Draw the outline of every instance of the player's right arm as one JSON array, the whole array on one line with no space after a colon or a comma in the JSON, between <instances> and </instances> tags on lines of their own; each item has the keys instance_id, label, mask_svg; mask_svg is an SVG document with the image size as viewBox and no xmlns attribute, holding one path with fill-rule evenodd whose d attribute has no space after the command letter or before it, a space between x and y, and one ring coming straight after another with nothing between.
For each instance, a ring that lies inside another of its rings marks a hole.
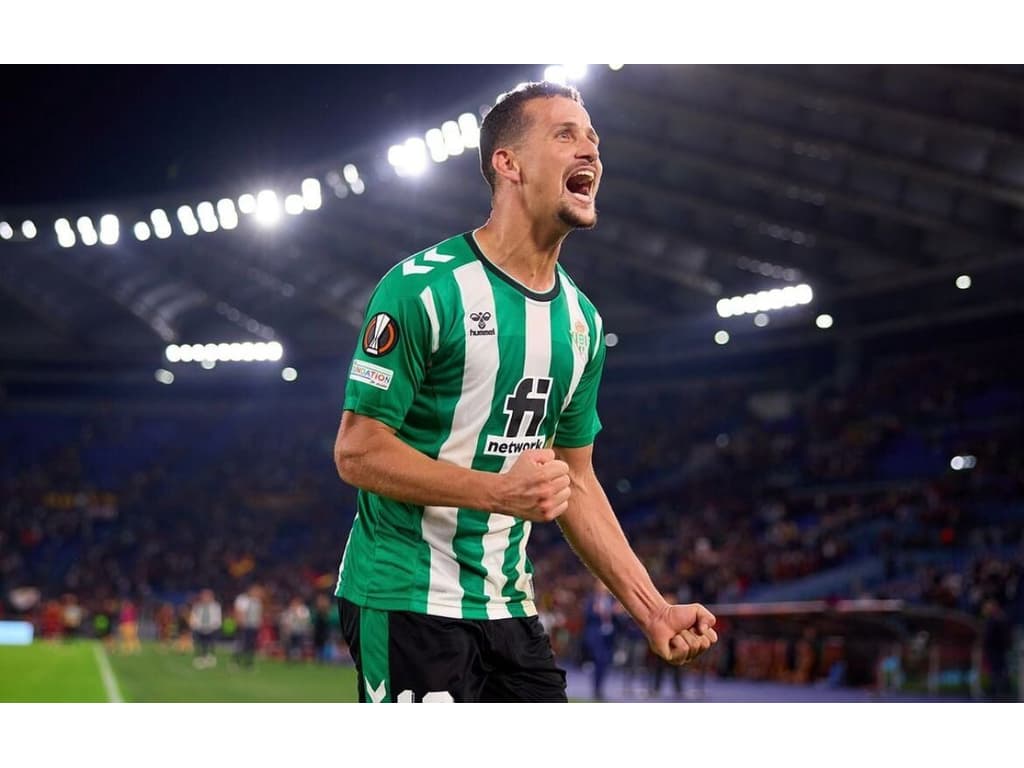
<instances>
[{"instance_id":1,"label":"player's right arm","mask_svg":"<svg viewBox=\"0 0 1024 768\"><path fill-rule=\"evenodd\" d=\"M551 449L525 451L507 473L501 474L469 469L432 458L416 450L398 438L391 427L375 419L349 411L344 411L338 433L334 453L336 466L342 480L361 489L398 501L418 505L447 506L508 514L535 522L547 522L555 519L567 509L570 490L567 464L556 459Z\"/></svg>"},{"instance_id":2,"label":"player's right arm","mask_svg":"<svg viewBox=\"0 0 1024 768\"><path fill-rule=\"evenodd\" d=\"M549 450L525 451L507 473L499 474L470 469L433 458L416 450L396 435L427 373L431 356L437 352L446 325L441 302L425 302L431 288L397 268L384 277L371 298L347 381L343 413L335 444L334 457L338 473L344 481L363 490L401 502L423 506L446 506L509 514L536 522L554 521L567 507L569 488L568 467Z\"/></svg>"}]
</instances>

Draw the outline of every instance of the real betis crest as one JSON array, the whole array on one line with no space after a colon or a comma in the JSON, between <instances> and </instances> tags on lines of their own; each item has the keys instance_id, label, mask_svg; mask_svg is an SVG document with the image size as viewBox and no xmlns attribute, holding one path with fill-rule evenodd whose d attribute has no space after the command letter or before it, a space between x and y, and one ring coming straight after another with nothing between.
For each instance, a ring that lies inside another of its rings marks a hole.
<instances>
[{"instance_id":1,"label":"real betis crest","mask_svg":"<svg viewBox=\"0 0 1024 768\"><path fill-rule=\"evenodd\" d=\"M571 335L574 348L582 355L586 355L589 345L589 332L585 323L582 320L576 319Z\"/></svg>"}]
</instances>

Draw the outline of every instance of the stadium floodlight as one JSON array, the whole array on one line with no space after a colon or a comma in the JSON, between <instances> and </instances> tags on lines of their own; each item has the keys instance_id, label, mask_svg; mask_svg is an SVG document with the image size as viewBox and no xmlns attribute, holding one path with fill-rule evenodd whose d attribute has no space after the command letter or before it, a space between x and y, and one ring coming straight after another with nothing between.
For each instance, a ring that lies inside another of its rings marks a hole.
<instances>
[{"instance_id":1,"label":"stadium floodlight","mask_svg":"<svg viewBox=\"0 0 1024 768\"><path fill-rule=\"evenodd\" d=\"M445 142L441 129L434 128L427 131L425 138L426 143L431 159L436 163L440 163L446 161L449 155L445 147Z\"/></svg>"},{"instance_id":2,"label":"stadium floodlight","mask_svg":"<svg viewBox=\"0 0 1024 768\"><path fill-rule=\"evenodd\" d=\"M100 224L99 239L105 245L113 245L117 243L119 238L119 221L117 216L113 214L104 214L100 219Z\"/></svg>"},{"instance_id":3,"label":"stadium floodlight","mask_svg":"<svg viewBox=\"0 0 1024 768\"><path fill-rule=\"evenodd\" d=\"M186 205L182 205L177 210L176 214L181 228L184 234L188 236L195 236L199 231L199 225L190 206Z\"/></svg>"},{"instance_id":4,"label":"stadium floodlight","mask_svg":"<svg viewBox=\"0 0 1024 768\"><path fill-rule=\"evenodd\" d=\"M29 220L24 220L21 226L22 235L27 239L34 239L37 234L37 228L33 221Z\"/></svg>"},{"instance_id":5,"label":"stadium floodlight","mask_svg":"<svg viewBox=\"0 0 1024 768\"><path fill-rule=\"evenodd\" d=\"M352 192L356 195L361 195L365 190L365 184L361 178L357 178L354 182L351 183L351 188ZM340 186L339 190L343 190L344 188ZM340 194L339 197L343 197Z\"/></svg>"},{"instance_id":6,"label":"stadium floodlight","mask_svg":"<svg viewBox=\"0 0 1024 768\"><path fill-rule=\"evenodd\" d=\"M272 341L267 343L266 352L268 360L274 362L279 361L283 356L283 346L278 341Z\"/></svg>"},{"instance_id":7,"label":"stadium floodlight","mask_svg":"<svg viewBox=\"0 0 1024 768\"><path fill-rule=\"evenodd\" d=\"M256 199L256 207L255 216L258 222L265 226L271 226L277 223L281 217L281 206L275 191L268 189L264 189L259 192Z\"/></svg>"},{"instance_id":8,"label":"stadium floodlight","mask_svg":"<svg viewBox=\"0 0 1024 768\"><path fill-rule=\"evenodd\" d=\"M171 371L162 368L155 371L155 379L160 383L168 385L173 383L175 377Z\"/></svg>"},{"instance_id":9,"label":"stadium floodlight","mask_svg":"<svg viewBox=\"0 0 1024 768\"><path fill-rule=\"evenodd\" d=\"M456 156L460 155L464 152L465 146L464 140L458 123L454 121L445 121L441 127L441 131L445 146L445 150L449 156Z\"/></svg>"},{"instance_id":10,"label":"stadium floodlight","mask_svg":"<svg viewBox=\"0 0 1024 768\"><path fill-rule=\"evenodd\" d=\"M358 179L360 178L357 167L352 163L344 165L343 174L344 178L347 183L352 184Z\"/></svg>"},{"instance_id":11,"label":"stadium floodlight","mask_svg":"<svg viewBox=\"0 0 1024 768\"><path fill-rule=\"evenodd\" d=\"M300 188L301 190L301 200L305 209L311 211L318 210L322 204L322 194L320 182L315 178L307 178L302 181Z\"/></svg>"},{"instance_id":12,"label":"stadium floodlight","mask_svg":"<svg viewBox=\"0 0 1024 768\"><path fill-rule=\"evenodd\" d=\"M719 345L724 345L728 343L730 339L730 336L728 332L724 330L720 330L715 333L714 338L715 343Z\"/></svg>"},{"instance_id":13,"label":"stadium floodlight","mask_svg":"<svg viewBox=\"0 0 1024 768\"><path fill-rule=\"evenodd\" d=\"M564 64L564 69L568 79L578 81L585 78L587 71L587 64Z\"/></svg>"},{"instance_id":14,"label":"stadium floodlight","mask_svg":"<svg viewBox=\"0 0 1024 768\"><path fill-rule=\"evenodd\" d=\"M567 74L563 66L559 65L550 65L544 70L543 80L548 82L557 83L563 85L567 85Z\"/></svg>"},{"instance_id":15,"label":"stadium floodlight","mask_svg":"<svg viewBox=\"0 0 1024 768\"><path fill-rule=\"evenodd\" d=\"M230 345L225 342L221 343L217 344L217 348L216 359L223 361L230 361Z\"/></svg>"},{"instance_id":16,"label":"stadium floodlight","mask_svg":"<svg viewBox=\"0 0 1024 768\"><path fill-rule=\"evenodd\" d=\"M405 149L404 158L404 169L408 175L417 176L422 174L427 169L427 151L425 141L417 137L410 137L404 144Z\"/></svg>"},{"instance_id":17,"label":"stadium floodlight","mask_svg":"<svg viewBox=\"0 0 1024 768\"><path fill-rule=\"evenodd\" d=\"M760 291L718 300L715 305L720 317L728 317L741 314L754 314L793 307L803 304L810 304L814 297L814 292L807 283L802 283L798 286L787 286L783 288L774 288L769 291Z\"/></svg>"},{"instance_id":18,"label":"stadium floodlight","mask_svg":"<svg viewBox=\"0 0 1024 768\"><path fill-rule=\"evenodd\" d=\"M208 201L203 201L197 206L196 211L198 215L200 225L204 232L211 233L215 231L219 228L219 224L213 204Z\"/></svg>"},{"instance_id":19,"label":"stadium floodlight","mask_svg":"<svg viewBox=\"0 0 1024 768\"><path fill-rule=\"evenodd\" d=\"M622 69L624 65L622 64L608 64L609 68L613 71L617 71Z\"/></svg>"},{"instance_id":20,"label":"stadium floodlight","mask_svg":"<svg viewBox=\"0 0 1024 768\"><path fill-rule=\"evenodd\" d=\"M69 220L65 218L61 218L56 221L54 226L59 245L64 248L69 248L75 245L76 239Z\"/></svg>"},{"instance_id":21,"label":"stadium floodlight","mask_svg":"<svg viewBox=\"0 0 1024 768\"><path fill-rule=\"evenodd\" d=\"M9 223L5 221L0 221L0 237L4 240L9 240L13 237L14 233L13 229Z\"/></svg>"},{"instance_id":22,"label":"stadium floodlight","mask_svg":"<svg viewBox=\"0 0 1024 768\"><path fill-rule=\"evenodd\" d=\"M237 227L238 223L238 218L233 199L228 198L224 198L218 201L216 208L221 228L227 230L231 230Z\"/></svg>"},{"instance_id":23,"label":"stadium floodlight","mask_svg":"<svg viewBox=\"0 0 1024 768\"><path fill-rule=\"evenodd\" d=\"M168 361L174 363L181 361L181 355L179 346L175 344L169 344L165 350L165 356Z\"/></svg>"},{"instance_id":24,"label":"stadium floodlight","mask_svg":"<svg viewBox=\"0 0 1024 768\"><path fill-rule=\"evenodd\" d=\"M172 231L168 216L164 210L159 208L153 210L150 215L150 220L153 226L153 231L157 238L162 239L166 239L171 236Z\"/></svg>"},{"instance_id":25,"label":"stadium floodlight","mask_svg":"<svg viewBox=\"0 0 1024 768\"><path fill-rule=\"evenodd\" d=\"M255 196L250 193L245 193L238 198L238 208L240 212L247 215L255 212L257 208L257 201Z\"/></svg>"},{"instance_id":26,"label":"stadium floodlight","mask_svg":"<svg viewBox=\"0 0 1024 768\"><path fill-rule=\"evenodd\" d=\"M241 345L241 360L245 362L253 362L255 355L254 346L254 342L243 342Z\"/></svg>"},{"instance_id":27,"label":"stadium floodlight","mask_svg":"<svg viewBox=\"0 0 1024 768\"><path fill-rule=\"evenodd\" d=\"M135 224L133 228L133 232L137 240L143 242L149 239L151 235L150 226L145 222L140 221Z\"/></svg>"},{"instance_id":28,"label":"stadium floodlight","mask_svg":"<svg viewBox=\"0 0 1024 768\"><path fill-rule=\"evenodd\" d=\"M616 346L619 342L619 338L617 334L613 332L605 333L605 342L606 346L610 348Z\"/></svg>"},{"instance_id":29,"label":"stadium floodlight","mask_svg":"<svg viewBox=\"0 0 1024 768\"><path fill-rule=\"evenodd\" d=\"M235 342L229 343L229 351L228 360L235 362L238 362L242 360L241 343Z\"/></svg>"},{"instance_id":30,"label":"stadium floodlight","mask_svg":"<svg viewBox=\"0 0 1024 768\"><path fill-rule=\"evenodd\" d=\"M253 350L254 356L254 360L260 362L266 361L268 358L267 342L255 342Z\"/></svg>"},{"instance_id":31,"label":"stadium floodlight","mask_svg":"<svg viewBox=\"0 0 1024 768\"><path fill-rule=\"evenodd\" d=\"M287 367L282 370L281 375L283 379L287 382L293 382L297 379L298 375L296 369L292 367Z\"/></svg>"},{"instance_id":32,"label":"stadium floodlight","mask_svg":"<svg viewBox=\"0 0 1024 768\"><path fill-rule=\"evenodd\" d=\"M966 290L970 288L972 284L972 278L968 275L964 274L957 277L955 283L956 287L962 290Z\"/></svg>"},{"instance_id":33,"label":"stadium floodlight","mask_svg":"<svg viewBox=\"0 0 1024 768\"><path fill-rule=\"evenodd\" d=\"M476 116L471 113L464 113L458 117L458 123L465 147L470 149L477 148L479 144L479 127Z\"/></svg>"},{"instance_id":34,"label":"stadium floodlight","mask_svg":"<svg viewBox=\"0 0 1024 768\"><path fill-rule=\"evenodd\" d=\"M284 206L285 212L290 215L298 215L304 212L305 208L302 195L296 194L290 194L286 196Z\"/></svg>"},{"instance_id":35,"label":"stadium floodlight","mask_svg":"<svg viewBox=\"0 0 1024 768\"><path fill-rule=\"evenodd\" d=\"M95 230L92 220L87 216L82 216L77 219L76 224L82 242L87 246L94 246L98 241L98 236Z\"/></svg>"},{"instance_id":36,"label":"stadium floodlight","mask_svg":"<svg viewBox=\"0 0 1024 768\"><path fill-rule=\"evenodd\" d=\"M817 327L821 329L827 329L832 327L833 323L833 317L829 314L821 314L817 316L815 323Z\"/></svg>"},{"instance_id":37,"label":"stadium floodlight","mask_svg":"<svg viewBox=\"0 0 1024 768\"><path fill-rule=\"evenodd\" d=\"M179 357L181 362L189 363L193 361L193 350L192 345L184 344L179 347Z\"/></svg>"},{"instance_id":38,"label":"stadium floodlight","mask_svg":"<svg viewBox=\"0 0 1024 768\"><path fill-rule=\"evenodd\" d=\"M760 312L754 316L754 325L760 328L766 327L770 321L768 314L764 312Z\"/></svg>"}]
</instances>

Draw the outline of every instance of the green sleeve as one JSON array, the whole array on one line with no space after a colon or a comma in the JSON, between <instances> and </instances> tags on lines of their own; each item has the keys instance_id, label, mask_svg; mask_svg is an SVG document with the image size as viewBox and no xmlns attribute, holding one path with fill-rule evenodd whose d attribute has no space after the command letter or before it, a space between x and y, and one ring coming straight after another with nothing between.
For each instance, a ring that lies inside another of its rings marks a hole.
<instances>
[{"instance_id":1,"label":"green sleeve","mask_svg":"<svg viewBox=\"0 0 1024 768\"><path fill-rule=\"evenodd\" d=\"M367 308L346 384L344 409L374 418L397 430L401 427L424 378L430 356L431 332L430 320L419 296L409 289L409 282L403 283L401 270L394 270L383 278L371 298Z\"/></svg>"},{"instance_id":2,"label":"green sleeve","mask_svg":"<svg viewBox=\"0 0 1024 768\"><path fill-rule=\"evenodd\" d=\"M606 351L603 334L599 334L595 353L588 363L570 402L559 418L553 443L556 446L571 448L586 446L591 444L602 427L597 411L597 397L605 360Z\"/></svg>"}]
</instances>

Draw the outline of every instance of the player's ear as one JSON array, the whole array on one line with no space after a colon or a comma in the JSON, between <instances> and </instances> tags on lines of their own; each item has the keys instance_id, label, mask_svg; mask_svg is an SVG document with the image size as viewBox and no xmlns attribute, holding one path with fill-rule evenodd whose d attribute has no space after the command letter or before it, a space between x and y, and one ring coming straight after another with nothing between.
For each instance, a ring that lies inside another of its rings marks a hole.
<instances>
[{"instance_id":1,"label":"player's ear","mask_svg":"<svg viewBox=\"0 0 1024 768\"><path fill-rule=\"evenodd\" d=\"M492 155L491 160L492 166L497 176L515 184L520 182L521 178L521 172L519 162L515 152L512 148L505 147L496 149Z\"/></svg>"}]
</instances>

